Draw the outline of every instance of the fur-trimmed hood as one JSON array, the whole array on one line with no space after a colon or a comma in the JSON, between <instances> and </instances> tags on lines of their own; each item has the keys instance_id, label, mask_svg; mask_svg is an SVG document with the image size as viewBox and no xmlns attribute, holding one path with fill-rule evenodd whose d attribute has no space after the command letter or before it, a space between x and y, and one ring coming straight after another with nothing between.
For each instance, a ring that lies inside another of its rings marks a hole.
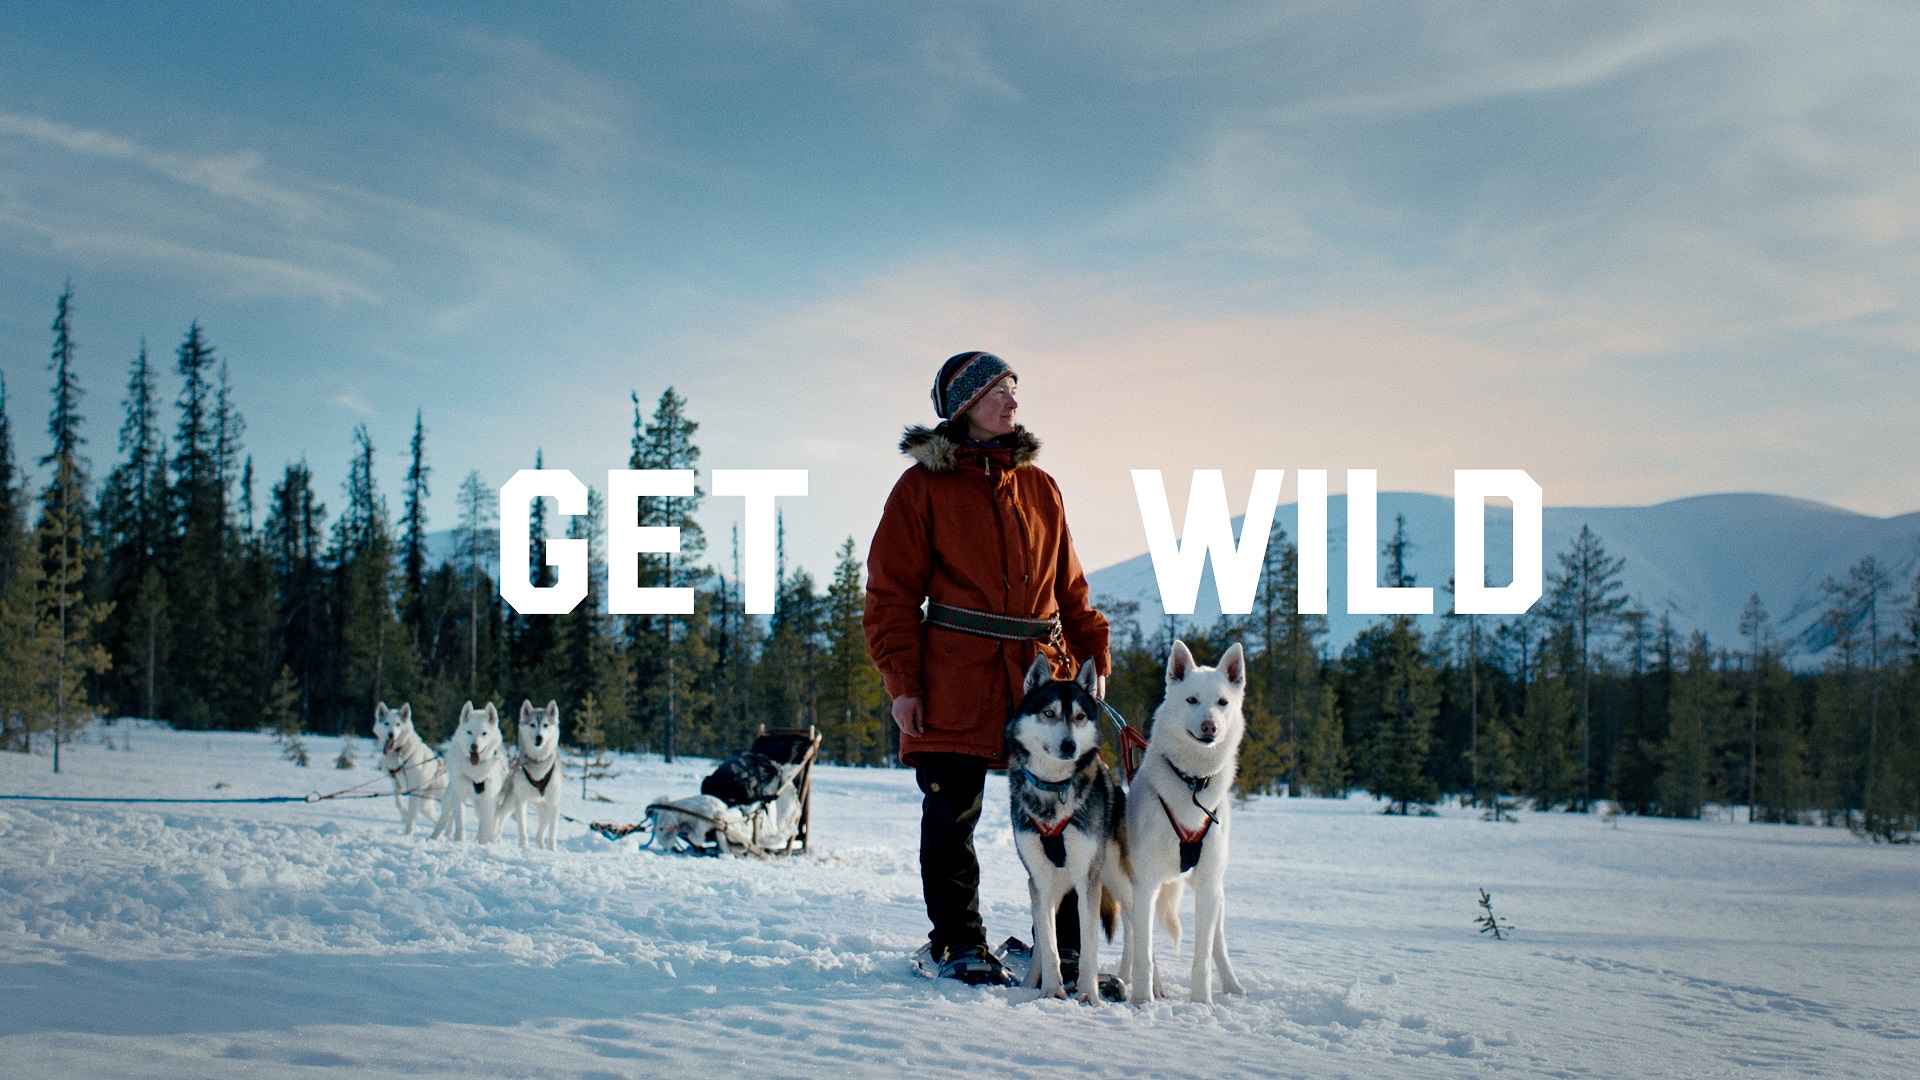
<instances>
[{"instance_id":1,"label":"fur-trimmed hood","mask_svg":"<svg viewBox=\"0 0 1920 1080\"><path fill-rule=\"evenodd\" d=\"M899 450L932 472L950 471L961 467L963 456L994 452L971 448L943 422L933 429L918 424L907 426L899 444ZM1016 425L1013 432L1000 438L997 450L1006 456L1006 468L1032 464L1042 446L1039 439L1022 426Z\"/></svg>"}]
</instances>

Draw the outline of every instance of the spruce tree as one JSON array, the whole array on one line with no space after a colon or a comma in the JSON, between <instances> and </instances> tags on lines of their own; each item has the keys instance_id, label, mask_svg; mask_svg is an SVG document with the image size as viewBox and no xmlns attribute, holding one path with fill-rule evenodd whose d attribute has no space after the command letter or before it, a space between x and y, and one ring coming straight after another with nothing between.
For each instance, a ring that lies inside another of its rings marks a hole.
<instances>
[{"instance_id":1,"label":"spruce tree","mask_svg":"<svg viewBox=\"0 0 1920 1080\"><path fill-rule=\"evenodd\" d=\"M21 543L24 539L22 482L14 456L12 435L6 408L7 397L4 373L0 373L0 595L4 593L11 580Z\"/></svg>"},{"instance_id":2,"label":"spruce tree","mask_svg":"<svg viewBox=\"0 0 1920 1080\"><path fill-rule=\"evenodd\" d=\"M394 601L395 560L385 501L378 493L373 476L373 444L364 423L355 429L356 452L345 484L346 506L335 525L331 557L335 591L339 683L334 689L334 731L350 724L357 728L363 716L370 716L375 702L412 693L416 673L411 645L396 616Z\"/></svg>"},{"instance_id":3,"label":"spruce tree","mask_svg":"<svg viewBox=\"0 0 1920 1080\"><path fill-rule=\"evenodd\" d=\"M278 635L281 665L295 693L290 705L297 720L304 724L313 719L315 699L330 669L332 635L330 629L331 600L327 593L323 533L327 508L315 498L311 470L304 461L288 464L281 481L272 488L270 505L263 531L264 547L278 607ZM272 700L283 689L277 684Z\"/></svg>"},{"instance_id":4,"label":"spruce tree","mask_svg":"<svg viewBox=\"0 0 1920 1080\"><path fill-rule=\"evenodd\" d=\"M49 368L54 375L53 404L49 417L50 450L40 464L52 467L52 477L42 496L41 515L33 537L40 564L37 634L50 641L35 677L51 683L51 712L48 721L53 733L53 771L60 772L61 746L91 713L86 680L110 665L105 649L96 643L97 626L109 610L106 605L86 603L87 571L96 556L89 528L86 461L81 452L79 400L82 395L74 370L74 346L71 331L71 284L58 299L53 330L55 337Z\"/></svg>"},{"instance_id":5,"label":"spruce tree","mask_svg":"<svg viewBox=\"0 0 1920 1080\"><path fill-rule=\"evenodd\" d=\"M108 644L114 660L114 678L104 681L117 710L152 718L156 712L154 702L165 615L163 560L169 540L166 445L158 424L156 391L145 341L130 365L119 445L121 459L103 485L99 513L103 540L106 593L122 616L107 623Z\"/></svg>"},{"instance_id":6,"label":"spruce tree","mask_svg":"<svg viewBox=\"0 0 1920 1080\"><path fill-rule=\"evenodd\" d=\"M640 656L648 646L657 646L663 662L641 672L641 694L659 721L663 758L671 763L676 753L676 728L684 701L690 714L697 707L695 687L712 662L712 650L700 633L704 619L664 615L635 617L632 646ZM678 528L680 544L678 555L641 555L642 586L695 587L708 576L700 563L705 551L705 536L695 516L705 494L697 480L691 497L643 497L639 511L640 525ZM635 430L630 461L631 468L654 470L695 470L701 454L693 439L699 425L685 415L686 399L669 386L655 405L652 417L643 421L636 392L633 396Z\"/></svg>"},{"instance_id":7,"label":"spruce tree","mask_svg":"<svg viewBox=\"0 0 1920 1080\"><path fill-rule=\"evenodd\" d=\"M1727 704L1705 635L1696 630L1689 640L1684 671L1677 678L1670 703L1669 726L1661 755L1664 764L1659 783L1661 810L1664 816L1698 818L1711 797L1709 774L1712 734L1724 719Z\"/></svg>"},{"instance_id":8,"label":"spruce tree","mask_svg":"<svg viewBox=\"0 0 1920 1080\"><path fill-rule=\"evenodd\" d=\"M1569 552L1558 554L1559 572L1552 577L1549 610L1553 618L1571 633L1577 698L1579 779L1574 809L1584 812L1591 807L1593 774L1591 729L1592 675L1595 666L1606 659L1605 643L1609 634L1616 629L1630 601L1620 580L1625 560L1609 556L1590 527L1583 525Z\"/></svg>"},{"instance_id":9,"label":"spruce tree","mask_svg":"<svg viewBox=\"0 0 1920 1080\"><path fill-rule=\"evenodd\" d=\"M1237 785L1248 792L1288 790L1300 795L1305 733L1310 714L1321 705L1320 642L1326 632L1326 617L1298 612L1298 552L1282 527L1276 525L1269 541L1253 612L1246 620L1247 635L1253 640L1255 652L1249 663L1248 728Z\"/></svg>"},{"instance_id":10,"label":"spruce tree","mask_svg":"<svg viewBox=\"0 0 1920 1080\"><path fill-rule=\"evenodd\" d=\"M226 420L221 389L215 378L215 353L196 321L176 352L176 369L181 378L169 505L169 549L162 563L167 589L168 636L184 645L172 652L157 708L177 724L192 728L209 727L224 719L217 697L227 645L221 590L229 523L223 467L233 429Z\"/></svg>"},{"instance_id":11,"label":"spruce tree","mask_svg":"<svg viewBox=\"0 0 1920 1080\"><path fill-rule=\"evenodd\" d=\"M423 412L417 409L415 426L410 446L410 462L406 483L405 507L402 519L402 572L401 603L402 617L418 650L426 652L429 618L426 597L426 578L428 569L426 500L430 494L429 479L430 469L425 460Z\"/></svg>"},{"instance_id":12,"label":"spruce tree","mask_svg":"<svg viewBox=\"0 0 1920 1080\"><path fill-rule=\"evenodd\" d=\"M838 744L838 760L844 764L879 764L886 751L882 714L885 697L879 674L868 655L862 621L865 595L864 566L855 556L855 542L850 535L839 551L835 574L823 604L825 651L821 670L823 735L830 744Z\"/></svg>"},{"instance_id":13,"label":"spruce tree","mask_svg":"<svg viewBox=\"0 0 1920 1080\"><path fill-rule=\"evenodd\" d=\"M497 495L482 479L478 471L470 471L462 483L459 498L461 517L456 542L456 557L462 569L467 610L465 670L466 698L473 699L478 693L481 657L493 651L482 649L483 636L489 645L493 638L495 602L497 594L491 574L492 562L498 558Z\"/></svg>"}]
</instances>

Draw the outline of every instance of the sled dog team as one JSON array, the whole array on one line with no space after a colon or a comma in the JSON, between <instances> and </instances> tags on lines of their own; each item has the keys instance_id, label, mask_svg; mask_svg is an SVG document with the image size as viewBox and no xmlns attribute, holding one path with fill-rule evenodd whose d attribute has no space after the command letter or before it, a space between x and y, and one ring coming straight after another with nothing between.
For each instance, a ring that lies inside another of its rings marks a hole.
<instances>
[{"instance_id":1,"label":"sled dog team","mask_svg":"<svg viewBox=\"0 0 1920 1080\"><path fill-rule=\"evenodd\" d=\"M382 765L392 778L405 832L410 835L418 815L424 810L435 821L431 839L449 833L456 842L465 838L464 807L471 803L475 816L475 838L482 843L497 840L509 815L516 821L522 846L528 843L527 808L536 810L535 843L550 849L555 847L560 810L559 708L554 701L539 710L526 700L520 710L516 754L508 757L496 709L490 702L477 711L470 701L465 704L444 760L415 731L409 703L395 710L380 702L376 708L372 730L382 744ZM428 806L440 803L438 817Z\"/></svg>"},{"instance_id":2,"label":"sled dog team","mask_svg":"<svg viewBox=\"0 0 1920 1080\"><path fill-rule=\"evenodd\" d=\"M1168 661L1164 702L1156 709L1146 749L1129 788L1123 789L1101 758L1094 667L1087 661L1072 680L1053 679L1047 660L1038 656L1024 678L1024 697L1007 727L1008 778L1016 848L1028 872L1036 943L1026 984L1054 997L1065 997L1060 958L1062 945L1079 948L1079 1000L1098 1005L1098 922L1111 934L1116 907L1125 927L1121 967L1128 1000L1138 1003L1167 993L1154 961L1152 926L1158 921L1177 945L1181 933L1176 908L1184 885L1192 886L1196 902L1190 997L1196 1002L1211 1003L1214 967L1226 993L1243 993L1227 954L1224 925L1224 872L1228 857L1230 801L1242 733L1246 664L1243 647L1233 644L1216 669L1198 665L1185 643L1175 641ZM1056 942L1055 913L1068 892L1078 892L1080 942Z\"/></svg>"},{"instance_id":3,"label":"sled dog team","mask_svg":"<svg viewBox=\"0 0 1920 1080\"><path fill-rule=\"evenodd\" d=\"M1186 885L1196 896L1191 1000L1210 1004L1215 967L1225 993L1243 993L1226 951L1224 873L1228 857L1231 796L1243 726L1246 656L1237 642L1214 668L1199 665L1185 644L1176 640L1168 660L1164 701L1154 712L1148 743L1130 787L1124 788L1101 758L1094 666L1084 662L1073 679L1053 679L1047 660L1038 656L1026 674L1023 700L1007 724L1008 779L1016 850L1028 872L1036 943L1026 985L1052 997L1067 997L1061 969L1061 946L1078 947L1083 977L1076 989L1079 1000L1098 1005L1098 945L1102 927L1111 935L1116 913L1125 921L1120 970L1129 1000L1138 1003L1167 993L1154 961L1152 927L1157 921L1177 945L1181 932L1176 907ZM464 806L472 803L479 842L497 839L509 814L517 821L522 845L527 843L526 807L537 809L536 844L553 848L559 819L559 709L554 701L538 710L528 700L519 714L517 755L508 758L495 706L465 704L444 762L418 737L407 703L396 710L378 704L374 723L407 833L432 801L443 805L431 836L464 840ZM1080 942L1057 942L1054 914L1069 893L1078 894Z\"/></svg>"}]
</instances>

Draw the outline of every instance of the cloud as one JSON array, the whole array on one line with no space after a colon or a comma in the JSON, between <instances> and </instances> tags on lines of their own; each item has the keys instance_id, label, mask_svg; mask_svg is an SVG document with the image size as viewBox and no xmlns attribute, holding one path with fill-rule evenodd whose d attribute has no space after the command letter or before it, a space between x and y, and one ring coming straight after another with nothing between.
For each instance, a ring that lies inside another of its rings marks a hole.
<instances>
[{"instance_id":1,"label":"cloud","mask_svg":"<svg viewBox=\"0 0 1920 1080\"><path fill-rule=\"evenodd\" d=\"M312 226L326 217L325 208L312 197L261 178L263 157L252 150L219 155L192 156L152 149L118 135L73 126L40 117L0 112L0 135L28 139L79 156L130 164L189 187L267 211L297 225Z\"/></svg>"}]
</instances>

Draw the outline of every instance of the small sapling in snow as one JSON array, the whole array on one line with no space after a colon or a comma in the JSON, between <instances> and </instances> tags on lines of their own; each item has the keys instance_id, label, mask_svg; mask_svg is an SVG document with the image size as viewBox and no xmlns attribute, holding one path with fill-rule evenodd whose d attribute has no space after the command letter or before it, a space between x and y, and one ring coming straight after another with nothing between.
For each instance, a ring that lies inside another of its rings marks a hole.
<instances>
[{"instance_id":1,"label":"small sapling in snow","mask_svg":"<svg viewBox=\"0 0 1920 1080\"><path fill-rule=\"evenodd\" d=\"M1496 915L1491 906L1490 895L1483 887L1480 891L1479 905L1483 913L1474 920L1479 925L1481 934L1491 934L1495 940L1502 940L1506 933L1513 929L1512 925Z\"/></svg>"}]
</instances>

